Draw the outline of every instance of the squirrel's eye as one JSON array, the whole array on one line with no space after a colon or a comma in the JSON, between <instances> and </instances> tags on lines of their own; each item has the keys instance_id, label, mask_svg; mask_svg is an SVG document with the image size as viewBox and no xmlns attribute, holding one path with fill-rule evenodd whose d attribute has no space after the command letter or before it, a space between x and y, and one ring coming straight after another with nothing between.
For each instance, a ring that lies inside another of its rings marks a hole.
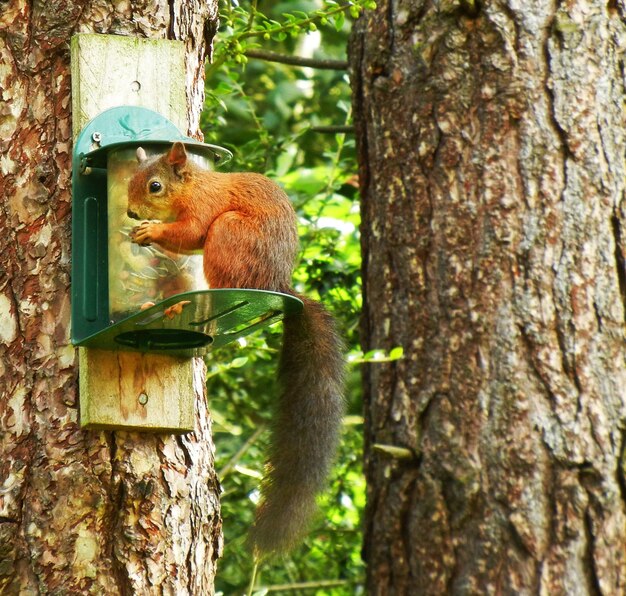
<instances>
[{"instance_id":1,"label":"squirrel's eye","mask_svg":"<svg viewBox=\"0 0 626 596\"><path fill-rule=\"evenodd\" d=\"M156 181L152 181L149 185L149 190L151 193L155 193L159 192L162 188L162 184L160 182Z\"/></svg>"}]
</instances>

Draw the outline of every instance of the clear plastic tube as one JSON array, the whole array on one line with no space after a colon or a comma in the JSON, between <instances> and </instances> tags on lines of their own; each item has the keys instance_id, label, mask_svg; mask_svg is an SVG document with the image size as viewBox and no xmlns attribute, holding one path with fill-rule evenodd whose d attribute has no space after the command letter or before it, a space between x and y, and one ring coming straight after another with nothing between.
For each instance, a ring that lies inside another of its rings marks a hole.
<instances>
[{"instance_id":1,"label":"clear plastic tube","mask_svg":"<svg viewBox=\"0 0 626 596\"><path fill-rule=\"evenodd\" d=\"M155 303L177 294L190 291L208 289L203 275L202 254L177 254L161 248L157 245L143 246L131 242L130 231L141 222L130 218L126 215L128 202L127 191L129 181L137 167L136 147L111 151L108 155L108 245L109 311L111 323L115 323L126 317L135 313L150 303ZM152 147L144 147L148 156L165 153L169 146ZM212 168L211 161L202 156L190 154L192 159L207 168Z\"/></svg>"}]
</instances>

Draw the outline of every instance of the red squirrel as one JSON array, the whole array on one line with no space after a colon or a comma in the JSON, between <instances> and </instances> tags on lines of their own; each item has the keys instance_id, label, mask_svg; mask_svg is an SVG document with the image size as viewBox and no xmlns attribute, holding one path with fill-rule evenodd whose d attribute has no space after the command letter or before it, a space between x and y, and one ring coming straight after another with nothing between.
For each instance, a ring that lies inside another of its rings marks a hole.
<instances>
[{"instance_id":1,"label":"red squirrel","mask_svg":"<svg viewBox=\"0 0 626 596\"><path fill-rule=\"evenodd\" d=\"M137 149L138 168L128 186L128 216L137 219L158 219L161 223L143 222L132 230L131 239L141 245L155 243L168 250L180 253L203 249L203 272L210 288L248 288L282 292L297 296L304 304L304 312L285 318L278 378L281 386L265 477L261 484L261 500L250 536L253 548L258 555L289 550L302 538L316 509L315 496L323 488L337 446L343 413L344 360L342 343L332 318L320 303L297 294L290 285L298 246L296 214L287 196L280 187L266 177L256 173L220 173L207 170L190 160L182 143L176 142L165 155L148 158L142 148Z\"/></svg>"}]
</instances>

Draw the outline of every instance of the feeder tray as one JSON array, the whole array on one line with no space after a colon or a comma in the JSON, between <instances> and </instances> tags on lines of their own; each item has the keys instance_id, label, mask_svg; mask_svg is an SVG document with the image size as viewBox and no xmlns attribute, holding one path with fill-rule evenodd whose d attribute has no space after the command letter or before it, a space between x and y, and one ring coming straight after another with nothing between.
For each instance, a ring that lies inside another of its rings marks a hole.
<instances>
[{"instance_id":1,"label":"feeder tray","mask_svg":"<svg viewBox=\"0 0 626 596\"><path fill-rule=\"evenodd\" d=\"M204 356L210 349L219 347L251 333L257 329L271 324L289 315L302 311L302 301L286 294L250 289L215 289L179 294L128 317L98 333L81 340L77 345L102 349L147 352L155 352L184 357ZM180 313L168 313L168 309L180 304Z\"/></svg>"}]
</instances>

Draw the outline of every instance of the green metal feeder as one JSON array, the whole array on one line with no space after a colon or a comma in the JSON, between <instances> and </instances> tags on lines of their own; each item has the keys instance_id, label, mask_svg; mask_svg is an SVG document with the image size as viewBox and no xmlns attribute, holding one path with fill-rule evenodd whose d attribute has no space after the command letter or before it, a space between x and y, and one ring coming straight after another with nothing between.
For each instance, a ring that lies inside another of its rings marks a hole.
<instances>
[{"instance_id":1,"label":"green metal feeder","mask_svg":"<svg viewBox=\"0 0 626 596\"><path fill-rule=\"evenodd\" d=\"M210 169L232 157L228 150L186 137L168 120L159 114L144 108L125 106L107 110L89 122L78 137L73 153L72 292L72 341L74 345L110 350L124 350L158 353L184 357L202 356L211 350L302 310L302 302L290 295L253 289L207 289L202 273L202 255L180 255L152 246L143 247L131 242L129 232L137 222L127 218L127 185L137 166L135 155L137 146L143 147L148 155L165 153L175 141L183 142L191 159Z\"/></svg>"}]
</instances>

